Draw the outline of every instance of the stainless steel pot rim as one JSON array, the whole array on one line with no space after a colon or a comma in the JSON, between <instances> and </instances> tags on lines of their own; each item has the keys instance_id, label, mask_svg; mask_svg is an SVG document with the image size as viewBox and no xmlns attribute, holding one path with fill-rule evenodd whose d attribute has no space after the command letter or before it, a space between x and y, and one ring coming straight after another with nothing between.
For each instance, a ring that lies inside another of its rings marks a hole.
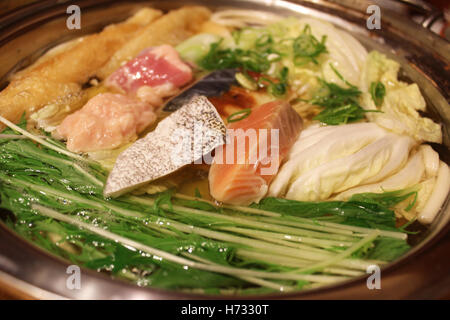
<instances>
[{"instance_id":1,"label":"stainless steel pot rim","mask_svg":"<svg viewBox=\"0 0 450 320\"><path fill-rule=\"evenodd\" d=\"M445 209L441 211L440 218L430 230L428 237L404 256L383 268L383 272L388 273L407 263L434 245L441 239L447 235L450 229L449 216L449 199L447 199ZM262 9L268 9L272 6L284 10L290 11L295 14L315 14L322 18L327 18L332 10L336 10L340 5L332 4L326 7L324 12L316 11L325 1L266 1L262 4L255 0L234 0L230 1L216 1L219 5L232 6L237 3L257 4ZM19 275L6 271L0 264L0 279L6 279L6 281L30 292L35 292L42 297L52 299L65 297L61 294L38 286L32 283L21 280ZM43 1L41 7L37 4L19 10L6 17L0 17L0 21L4 18L6 22L3 26L7 29L12 26L26 15L37 15L56 6L66 6L67 2L53 0L49 1ZM162 296L180 298L220 298L224 296L208 296L196 294L177 293L170 291L160 290L152 288L140 288L128 283L115 280L121 288L142 292L144 296L153 296L152 292ZM326 291L335 290L351 286L357 283L361 283L367 277L361 276L338 284L299 292L278 295L274 296L283 298L304 297ZM84 273L90 278L112 281L109 277L91 270L83 269ZM334 20L349 29L354 29L354 21L349 22L343 18L334 16ZM56 259L42 249L31 244L30 248L49 259ZM427 40L431 43L438 42L441 46L445 46L445 41L430 34ZM107 0L101 0L85 8L95 8L111 2ZM361 13L358 9L349 9L357 18L365 17L365 13ZM257 298L262 299L275 297L272 295L264 296L253 297L249 296L236 297L240 298ZM447 65L450 54L443 52L441 57ZM204 4L212 4L208 0L190 1ZM46 20L62 15L59 13L53 16L47 16ZM29 244L24 240L17 237L17 241ZM65 261L60 260L61 265L67 265ZM93 1L80 1L80 3L88 3ZM145 1L154 4L159 1ZM7 228L2 222L0 228ZM178 1L166 1L172 4ZM78 297L69 293L69 297ZM0 41L5 39L0 35ZM421 26L414 25L415 29ZM13 35L12 32L6 39ZM446 91L439 88L441 92ZM135 1L142 4L142 1Z\"/></svg>"}]
</instances>

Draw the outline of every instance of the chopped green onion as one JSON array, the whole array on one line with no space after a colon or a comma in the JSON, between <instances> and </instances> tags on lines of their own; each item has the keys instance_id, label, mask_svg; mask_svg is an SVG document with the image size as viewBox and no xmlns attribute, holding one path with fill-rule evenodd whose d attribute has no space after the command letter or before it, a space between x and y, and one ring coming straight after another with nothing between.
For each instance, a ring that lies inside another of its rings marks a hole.
<instances>
[{"instance_id":1,"label":"chopped green onion","mask_svg":"<svg viewBox=\"0 0 450 320\"><path fill-rule=\"evenodd\" d=\"M348 86L351 88L358 90L356 86L347 81L337 69L331 63L329 64L334 73Z\"/></svg>"},{"instance_id":2,"label":"chopped green onion","mask_svg":"<svg viewBox=\"0 0 450 320\"><path fill-rule=\"evenodd\" d=\"M272 44L273 44L273 39L271 35L269 34L265 34L263 35L257 39L256 44L255 42L256 47L260 47L259 48L268 46Z\"/></svg>"},{"instance_id":3,"label":"chopped green onion","mask_svg":"<svg viewBox=\"0 0 450 320\"><path fill-rule=\"evenodd\" d=\"M255 81L248 76L243 73L240 72L235 75L236 80L242 87L253 91L257 90L258 87Z\"/></svg>"},{"instance_id":4,"label":"chopped green onion","mask_svg":"<svg viewBox=\"0 0 450 320\"><path fill-rule=\"evenodd\" d=\"M366 110L361 107L358 100L362 92L358 88L347 81L344 78L332 64L329 65L335 73L348 87L347 89L336 84L319 78L319 80L322 85L317 95L309 101L310 103L324 107L320 114L313 118L318 120L329 125L337 125L349 123L364 119L364 114L371 111Z\"/></svg>"},{"instance_id":5,"label":"chopped green onion","mask_svg":"<svg viewBox=\"0 0 450 320\"><path fill-rule=\"evenodd\" d=\"M231 68L237 68L241 69L242 73L237 75L238 82L245 88L252 90L256 90L258 85L261 87L266 87L268 92L275 97L281 97L286 94L288 87L288 77L289 71L285 61L285 57L292 59L295 65L302 65L306 63L311 62L318 64L317 58L323 53L327 52L325 46L326 36L322 37L320 41L312 35L310 26L306 25L300 35L296 38L276 38L268 31L259 35L257 39L253 41L249 49L243 49L239 47L240 41L243 34L242 30L233 32L232 35L237 48L223 48L223 39L216 43L211 44L209 51L200 63L200 67L209 70L213 70ZM249 70L258 74L258 81L251 81L250 77L244 78ZM275 71L281 69L278 75L274 75Z\"/></svg>"},{"instance_id":6,"label":"chopped green onion","mask_svg":"<svg viewBox=\"0 0 450 320\"><path fill-rule=\"evenodd\" d=\"M370 86L370 93L373 100L376 106L379 107L382 105L386 92L386 90L384 84L378 81L379 82L372 82Z\"/></svg>"},{"instance_id":7,"label":"chopped green onion","mask_svg":"<svg viewBox=\"0 0 450 320\"><path fill-rule=\"evenodd\" d=\"M234 113L227 118L227 122L230 123L240 121L246 118L250 115L252 111L250 108L247 108L240 111Z\"/></svg>"},{"instance_id":8,"label":"chopped green onion","mask_svg":"<svg viewBox=\"0 0 450 320\"><path fill-rule=\"evenodd\" d=\"M317 57L321 54L327 52L325 44L326 36L322 36L321 41L320 41L311 34L311 29L309 25L306 25L301 35L294 39L293 43L294 61L294 65L300 66L305 64L311 61L315 64L318 64Z\"/></svg>"},{"instance_id":9,"label":"chopped green onion","mask_svg":"<svg viewBox=\"0 0 450 320\"><path fill-rule=\"evenodd\" d=\"M263 53L253 50L244 50L239 48L235 49L222 49L221 44L223 40L220 41L212 44L211 43L209 52L207 54L199 64L203 68L207 70L216 70L225 69L240 68L246 71L248 70L261 73L265 72L269 69L271 64L267 57L269 53Z\"/></svg>"}]
</instances>

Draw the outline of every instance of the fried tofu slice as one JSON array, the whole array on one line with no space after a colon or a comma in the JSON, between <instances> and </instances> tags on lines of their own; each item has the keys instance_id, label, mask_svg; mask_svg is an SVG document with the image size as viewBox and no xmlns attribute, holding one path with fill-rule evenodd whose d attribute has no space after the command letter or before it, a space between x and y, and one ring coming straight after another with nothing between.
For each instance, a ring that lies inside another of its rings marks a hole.
<instances>
[{"instance_id":1,"label":"fried tofu slice","mask_svg":"<svg viewBox=\"0 0 450 320\"><path fill-rule=\"evenodd\" d=\"M10 83L0 94L0 115L14 122L18 121L24 112L27 116L48 104L60 101L74 100L78 97L83 97L82 90L82 85L88 81L90 77L94 76L98 70L108 62L112 55L145 26L150 24L161 16L163 12L147 8L140 11L124 22L106 27L102 32L84 37L52 53L24 71L13 77Z\"/></svg>"},{"instance_id":2,"label":"fried tofu slice","mask_svg":"<svg viewBox=\"0 0 450 320\"><path fill-rule=\"evenodd\" d=\"M87 36L93 39L86 40L86 37L80 37L63 43L51 49L42 56L29 67L16 73L11 76L10 80L22 78L28 75L31 71L35 70L43 64L55 57L61 56L75 48L75 50L80 50L80 46L87 46L80 43L89 43L94 41L92 40L97 40L99 36L104 38L104 39L116 37L125 37L127 40L137 34L135 33L150 24L162 15L162 12L151 8L143 8L138 11L132 16L124 22L118 24L106 26L100 35L96 34ZM107 60L115 52L107 52Z\"/></svg>"},{"instance_id":3,"label":"fried tofu slice","mask_svg":"<svg viewBox=\"0 0 450 320\"><path fill-rule=\"evenodd\" d=\"M145 49L154 46L158 46L164 44L175 46L176 45L200 31L203 23L209 20L211 13L206 7L196 6L189 6L177 10L173 10L139 32L138 34L119 50L116 52L110 60L97 74L100 79L104 79L120 67L123 63L132 59Z\"/></svg>"}]
</instances>

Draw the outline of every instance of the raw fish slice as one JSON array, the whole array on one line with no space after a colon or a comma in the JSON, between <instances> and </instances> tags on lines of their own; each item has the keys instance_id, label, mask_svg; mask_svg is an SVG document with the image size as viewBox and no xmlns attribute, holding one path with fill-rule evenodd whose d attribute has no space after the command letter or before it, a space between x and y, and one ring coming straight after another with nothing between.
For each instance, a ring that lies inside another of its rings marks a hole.
<instances>
[{"instance_id":1,"label":"raw fish slice","mask_svg":"<svg viewBox=\"0 0 450 320\"><path fill-rule=\"evenodd\" d=\"M144 101L154 104L162 102L162 98L172 95L178 89L192 80L192 71L189 66L182 61L174 48L168 45L163 45L158 47L150 48L146 50L117 70L107 78L105 82L107 86L114 87L128 94L135 94Z\"/></svg>"},{"instance_id":2,"label":"raw fish slice","mask_svg":"<svg viewBox=\"0 0 450 320\"><path fill-rule=\"evenodd\" d=\"M129 61L138 55L147 48L154 47L164 44L175 46L193 36L201 31L204 23L209 19L211 13L208 8L201 6L185 6L176 10L172 10L151 24L146 27L135 37L126 43L123 47L116 51L108 62L97 74L101 79L105 79L116 70L121 67L124 63Z\"/></svg>"},{"instance_id":3,"label":"raw fish slice","mask_svg":"<svg viewBox=\"0 0 450 320\"><path fill-rule=\"evenodd\" d=\"M298 137L302 128L302 119L291 107L287 102L279 101L274 101L262 105L252 110L251 114L245 119L231 123L226 127L229 131L227 144L217 149L215 157L209 173L210 192L215 199L222 202L240 205L247 205L260 200L267 192L268 186L276 174L281 163ZM253 129L256 134L256 140L249 138ZM278 143L272 133L278 133ZM241 148L239 143L245 143L245 147Z\"/></svg>"},{"instance_id":4,"label":"raw fish slice","mask_svg":"<svg viewBox=\"0 0 450 320\"><path fill-rule=\"evenodd\" d=\"M151 181L167 175L188 164L195 162L199 159L203 160L202 156L211 152L217 147L225 142L226 128L220 116L212 104L203 96L196 96L190 102L160 122L154 131L149 133L146 137L137 141L130 147L120 154L108 178L104 191L105 196L117 196Z\"/></svg>"}]
</instances>

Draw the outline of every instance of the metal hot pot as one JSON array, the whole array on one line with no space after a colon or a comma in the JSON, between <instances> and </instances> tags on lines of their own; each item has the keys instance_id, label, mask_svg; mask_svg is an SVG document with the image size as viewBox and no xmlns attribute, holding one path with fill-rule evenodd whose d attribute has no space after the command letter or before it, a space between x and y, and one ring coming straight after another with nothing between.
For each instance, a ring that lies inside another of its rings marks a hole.
<instances>
[{"instance_id":1,"label":"metal hot pot","mask_svg":"<svg viewBox=\"0 0 450 320\"><path fill-rule=\"evenodd\" d=\"M369 15L366 11L371 2L346 0L336 1L310 0L303 1L251 0L184 1L180 0L148 1L77 0L82 12L82 30L70 30L66 27L67 11L70 1L51 0L34 2L0 18L0 74L2 86L6 86L8 74L27 66L48 49L67 40L100 30L105 25L125 19L140 7L148 5L167 10L188 4L202 4L212 9L227 8L241 8L267 11L287 16L309 15L331 22L354 35L368 48L377 49L393 57L402 64L404 77L418 83L428 103L429 116L443 123L444 143L439 150L443 159L448 162L450 158L450 110L448 102L450 95L450 43L427 30L441 14L422 1L405 1L401 3L384 0L374 3L381 7L381 30L368 30L365 23ZM82 270L83 287L79 290L66 289L66 268L70 263L52 255L19 237L0 222L0 287L14 297L28 298L121 299L180 299L217 298L217 296L206 296L139 287L90 270ZM431 226L412 239L415 245L406 255L382 269L382 290L368 290L365 276L331 286L293 293L244 298L309 299L351 299L450 298L450 260L448 256L450 249L450 206L448 198L444 207ZM426 15L422 25L416 23L398 13L397 7L405 8L405 2Z\"/></svg>"}]
</instances>

